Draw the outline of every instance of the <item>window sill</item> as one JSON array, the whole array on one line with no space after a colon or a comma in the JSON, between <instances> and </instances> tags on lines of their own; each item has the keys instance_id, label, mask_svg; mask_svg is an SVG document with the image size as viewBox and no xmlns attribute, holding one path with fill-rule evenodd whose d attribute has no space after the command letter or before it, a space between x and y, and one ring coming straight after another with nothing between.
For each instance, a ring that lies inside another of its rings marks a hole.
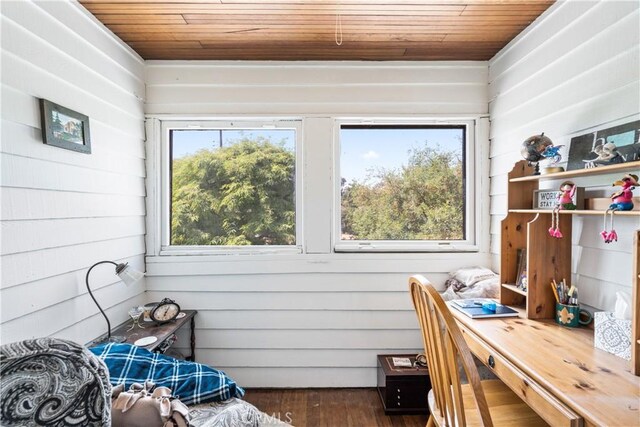
<instances>
[{"instance_id":1,"label":"window sill","mask_svg":"<svg viewBox=\"0 0 640 427\"><path fill-rule=\"evenodd\" d=\"M235 275L268 274L347 273L371 274L388 273L412 274L418 272L447 273L463 266L474 265L489 265L491 261L491 254L480 252L434 252L430 253L340 253L318 254L297 253L293 254L266 254L251 256L228 254L224 256L207 254L183 256L146 256L147 276L152 277L156 276Z\"/></svg>"},{"instance_id":2,"label":"window sill","mask_svg":"<svg viewBox=\"0 0 640 427\"><path fill-rule=\"evenodd\" d=\"M159 256L224 256L253 256L276 255L293 255L302 253L302 248L298 246L275 246L261 247L251 246L221 247L199 246L167 246L160 249Z\"/></svg>"},{"instance_id":3,"label":"window sill","mask_svg":"<svg viewBox=\"0 0 640 427\"><path fill-rule=\"evenodd\" d=\"M446 253L469 252L479 252L479 246L464 242L450 243L433 243L429 244L419 243L408 243L404 242L395 244L391 242L372 243L366 242L352 242L340 242L335 244L334 249L335 253Z\"/></svg>"}]
</instances>

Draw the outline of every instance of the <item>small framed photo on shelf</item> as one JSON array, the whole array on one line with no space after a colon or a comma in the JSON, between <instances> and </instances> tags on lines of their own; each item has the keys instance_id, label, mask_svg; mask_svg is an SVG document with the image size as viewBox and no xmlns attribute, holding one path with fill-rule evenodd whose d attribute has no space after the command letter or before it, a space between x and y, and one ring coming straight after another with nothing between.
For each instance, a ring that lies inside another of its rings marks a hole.
<instances>
[{"instance_id":1,"label":"small framed photo on shelf","mask_svg":"<svg viewBox=\"0 0 640 427\"><path fill-rule=\"evenodd\" d=\"M558 192L557 190L534 190L533 204L534 209L553 209L557 206Z\"/></svg>"},{"instance_id":2,"label":"small framed photo on shelf","mask_svg":"<svg viewBox=\"0 0 640 427\"><path fill-rule=\"evenodd\" d=\"M533 209L547 209L551 210L555 208L560 204L562 195L562 190L534 190L533 195ZM575 207L574 209L584 209L584 187L576 187L572 194L570 195L572 202Z\"/></svg>"},{"instance_id":3,"label":"small framed photo on shelf","mask_svg":"<svg viewBox=\"0 0 640 427\"><path fill-rule=\"evenodd\" d=\"M90 138L89 117L44 99L40 99L41 120L43 143L66 149L88 154L91 154L91 143Z\"/></svg>"}]
</instances>

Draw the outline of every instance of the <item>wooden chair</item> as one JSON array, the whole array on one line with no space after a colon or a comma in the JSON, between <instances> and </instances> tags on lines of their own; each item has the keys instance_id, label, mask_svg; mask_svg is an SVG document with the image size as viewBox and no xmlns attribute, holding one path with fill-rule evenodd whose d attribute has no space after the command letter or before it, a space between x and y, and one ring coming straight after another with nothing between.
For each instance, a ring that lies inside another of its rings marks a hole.
<instances>
[{"instance_id":1,"label":"wooden chair","mask_svg":"<svg viewBox=\"0 0 640 427\"><path fill-rule=\"evenodd\" d=\"M423 342L429 368L432 389L428 394L428 403L431 414L426 427L439 426L484 426L489 427L495 425L520 427L531 426L538 427L548 425L500 380L489 380L481 381L471 353L456 322L442 298L426 278L417 274L409 279L410 290L422 332ZM463 367L469 384L461 384L460 379L459 363Z\"/></svg>"}]
</instances>

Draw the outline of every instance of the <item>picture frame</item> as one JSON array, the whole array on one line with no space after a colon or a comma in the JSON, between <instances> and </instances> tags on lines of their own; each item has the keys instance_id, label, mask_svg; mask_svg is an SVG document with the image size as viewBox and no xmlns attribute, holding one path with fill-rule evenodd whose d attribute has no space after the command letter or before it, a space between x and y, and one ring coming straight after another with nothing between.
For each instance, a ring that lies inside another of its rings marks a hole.
<instances>
[{"instance_id":1,"label":"picture frame","mask_svg":"<svg viewBox=\"0 0 640 427\"><path fill-rule=\"evenodd\" d=\"M534 190L533 203L533 209L554 209L557 205L558 190Z\"/></svg>"},{"instance_id":2,"label":"picture frame","mask_svg":"<svg viewBox=\"0 0 640 427\"><path fill-rule=\"evenodd\" d=\"M612 127L598 130L572 138L569 147L567 166L567 170L577 170L630 162L640 160L640 120Z\"/></svg>"},{"instance_id":3,"label":"picture frame","mask_svg":"<svg viewBox=\"0 0 640 427\"><path fill-rule=\"evenodd\" d=\"M558 198L559 190L533 190L533 209L546 209L551 210L558 207ZM578 210L584 209L584 187L576 187L572 200Z\"/></svg>"},{"instance_id":4,"label":"picture frame","mask_svg":"<svg viewBox=\"0 0 640 427\"><path fill-rule=\"evenodd\" d=\"M87 154L91 154L91 145L89 121L89 117L77 112L44 99L40 99L40 107L42 131L43 143L49 145L74 151Z\"/></svg>"}]
</instances>

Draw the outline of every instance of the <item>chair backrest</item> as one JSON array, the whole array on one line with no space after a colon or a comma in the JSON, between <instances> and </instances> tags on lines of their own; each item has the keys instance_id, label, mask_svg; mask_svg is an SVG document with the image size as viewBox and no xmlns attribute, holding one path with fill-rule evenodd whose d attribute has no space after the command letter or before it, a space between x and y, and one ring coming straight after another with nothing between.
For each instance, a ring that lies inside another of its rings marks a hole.
<instances>
[{"instance_id":1,"label":"chair backrest","mask_svg":"<svg viewBox=\"0 0 640 427\"><path fill-rule=\"evenodd\" d=\"M68 426L66 425L105 427L111 426L111 388L107 369L103 362L82 346L71 341L54 338L37 338L8 344L0 345L0 409L0 426Z\"/></svg>"},{"instance_id":2,"label":"chair backrest","mask_svg":"<svg viewBox=\"0 0 640 427\"><path fill-rule=\"evenodd\" d=\"M472 391L480 417L483 426L491 427L493 425L479 375L472 356L459 328L443 299L427 279L420 275L416 275L409 278L410 291L422 333L424 349L426 354L432 388L438 410L445 421L445 425L464 426L466 422L460 380L459 362L463 368Z\"/></svg>"}]
</instances>

